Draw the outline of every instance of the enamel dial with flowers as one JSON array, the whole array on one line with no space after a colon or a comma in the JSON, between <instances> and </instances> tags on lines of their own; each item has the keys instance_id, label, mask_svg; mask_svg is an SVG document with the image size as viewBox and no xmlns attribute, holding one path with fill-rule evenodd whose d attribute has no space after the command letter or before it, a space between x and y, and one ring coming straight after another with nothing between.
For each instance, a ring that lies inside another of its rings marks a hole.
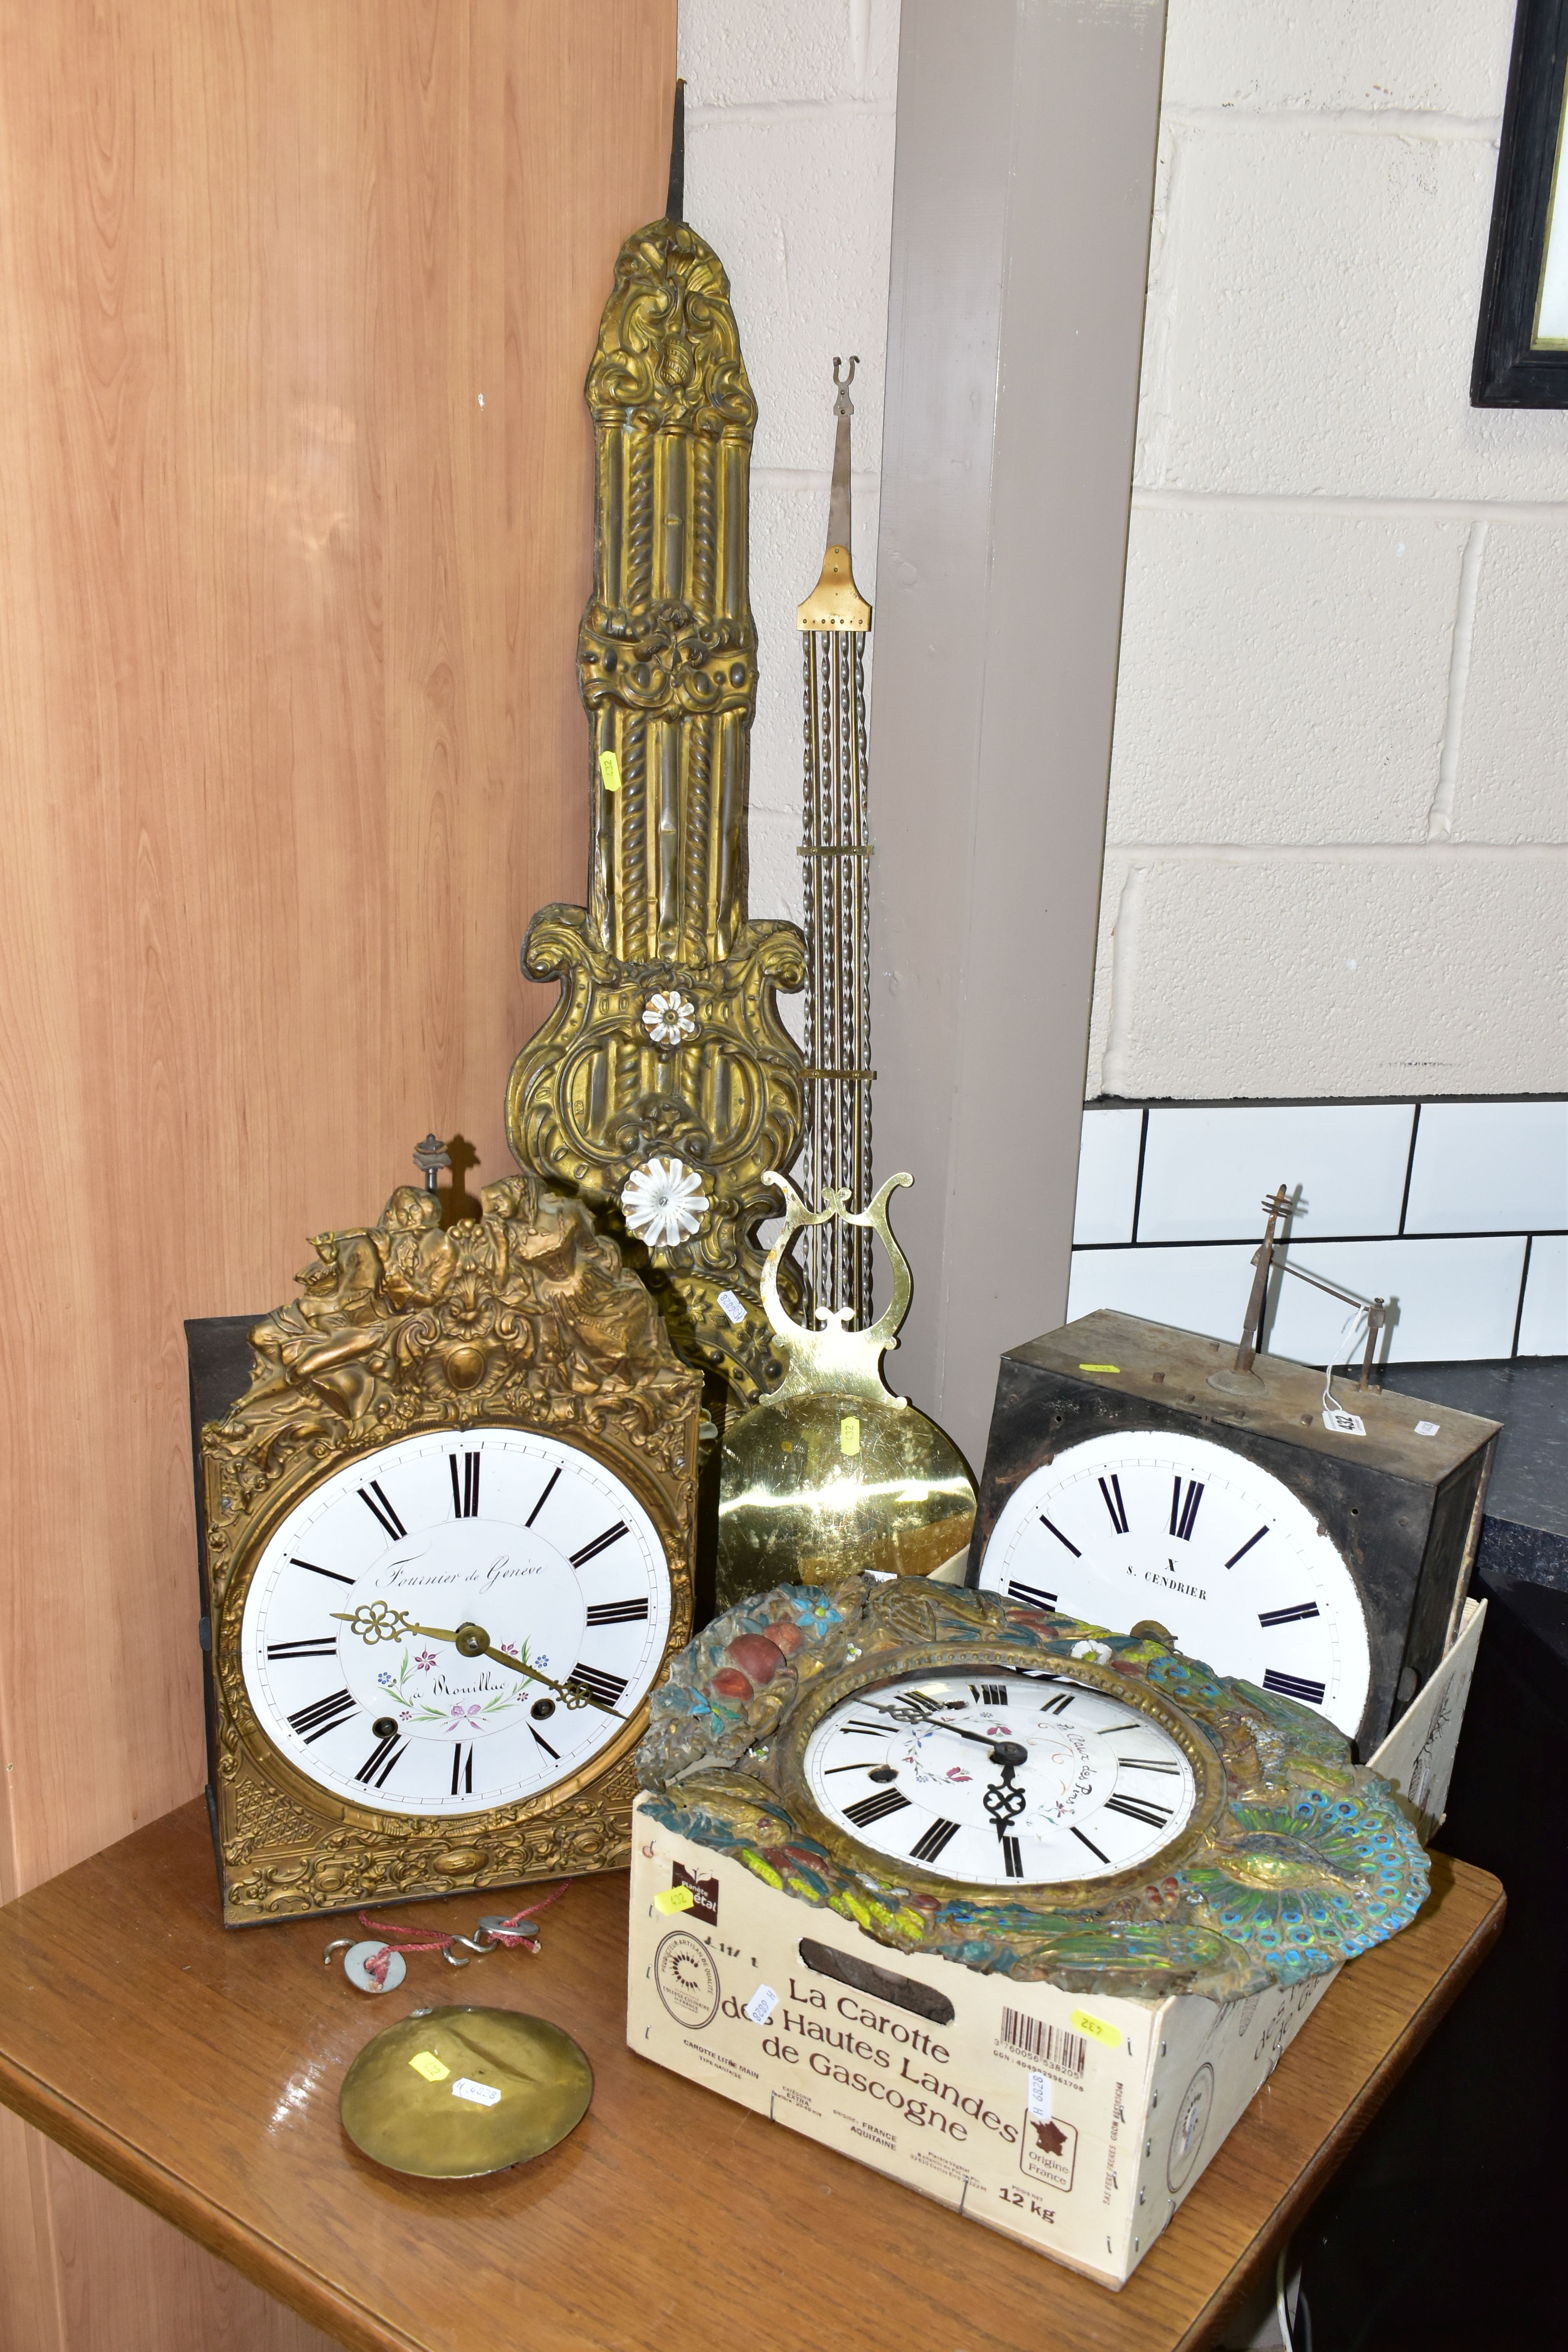
<instances>
[{"instance_id":1,"label":"enamel dial with flowers","mask_svg":"<svg viewBox=\"0 0 1568 2352\"><path fill-rule=\"evenodd\" d=\"M664 1546L637 1496L599 1460L538 1432L489 1426L408 1437L359 1457L321 1483L282 1522L263 1551L245 1595L240 1665L260 1729L299 1770L329 1794L363 1809L421 1816L458 1816L531 1798L577 1774L624 1733L657 1675L668 1635L671 1588Z\"/></svg>"},{"instance_id":2,"label":"enamel dial with flowers","mask_svg":"<svg viewBox=\"0 0 1568 2352\"><path fill-rule=\"evenodd\" d=\"M807 1789L826 1820L881 1857L975 1887L1056 1885L1102 1878L1151 1864L1187 1827L1197 1798L1192 1765L1177 1740L1151 1716L1117 1696L1057 1674L984 1666L897 1677L837 1703L811 1733L803 1761Z\"/></svg>"}]
</instances>

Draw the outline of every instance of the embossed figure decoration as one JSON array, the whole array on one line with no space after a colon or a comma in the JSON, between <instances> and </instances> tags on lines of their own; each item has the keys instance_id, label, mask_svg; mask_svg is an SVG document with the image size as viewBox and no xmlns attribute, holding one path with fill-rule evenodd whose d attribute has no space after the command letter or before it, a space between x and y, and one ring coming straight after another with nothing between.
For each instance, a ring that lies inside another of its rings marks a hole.
<instances>
[{"instance_id":1,"label":"embossed figure decoration","mask_svg":"<svg viewBox=\"0 0 1568 2352\"><path fill-rule=\"evenodd\" d=\"M300 1298L254 1327L255 1378L226 1418L202 1431L209 1648L210 1788L226 1921L232 1924L616 1866L626 1859L633 1749L654 1682L689 1630L699 1378L678 1362L653 1300L583 1207L525 1173L484 1188L481 1216L443 1230L436 1194L399 1186L374 1227L317 1235Z\"/></svg>"},{"instance_id":2,"label":"embossed figure decoration","mask_svg":"<svg viewBox=\"0 0 1568 2352\"><path fill-rule=\"evenodd\" d=\"M758 1305L762 1255L752 1235L771 1207L763 1174L795 1159L802 1115L802 1057L776 1013L775 990L801 987L805 961L799 929L782 919L751 919L747 904L749 745L756 688L756 635L748 596L749 462L756 411L720 259L681 216L677 172L668 215L631 235L621 250L585 391L597 441L595 577L578 642L579 686L589 722L590 865L587 907L547 906L531 919L522 958L531 976L560 982L560 1002L513 1066L507 1100L508 1134L519 1161L573 1189L615 1232L625 1234L686 1360L720 1370L744 1399L764 1392L780 1372Z\"/></svg>"}]
</instances>

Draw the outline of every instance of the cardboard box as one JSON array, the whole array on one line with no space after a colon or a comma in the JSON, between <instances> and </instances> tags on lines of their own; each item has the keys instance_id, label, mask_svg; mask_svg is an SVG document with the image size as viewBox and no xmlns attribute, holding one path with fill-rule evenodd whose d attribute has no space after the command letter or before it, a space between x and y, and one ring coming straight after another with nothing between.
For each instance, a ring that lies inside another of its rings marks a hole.
<instances>
[{"instance_id":1,"label":"cardboard box","mask_svg":"<svg viewBox=\"0 0 1568 2352\"><path fill-rule=\"evenodd\" d=\"M1334 1979L1328 1976L1225 2004L1186 1994L1161 2000L1089 1998L881 1947L837 1915L769 1888L739 1864L661 1828L639 1800L633 1829L628 2041L634 2051L1118 2288L1131 2275ZM1427 1835L1440 1820L1485 1610L1470 1603L1458 1641L1371 1763L1421 1808Z\"/></svg>"}]
</instances>

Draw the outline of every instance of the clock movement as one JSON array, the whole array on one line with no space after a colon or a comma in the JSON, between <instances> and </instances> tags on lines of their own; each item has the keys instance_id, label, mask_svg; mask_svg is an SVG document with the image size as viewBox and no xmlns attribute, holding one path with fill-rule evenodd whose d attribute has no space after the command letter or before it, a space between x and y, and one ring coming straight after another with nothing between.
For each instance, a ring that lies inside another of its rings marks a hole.
<instances>
[{"instance_id":1,"label":"clock movement","mask_svg":"<svg viewBox=\"0 0 1568 2352\"><path fill-rule=\"evenodd\" d=\"M651 1298L580 1205L523 1175L484 1188L481 1217L442 1229L436 1194L401 1186L374 1227L317 1236L301 1297L250 1329L255 1374L246 1393L202 1433L211 1803L226 1922L233 1924L616 1866L626 1859L634 1748L666 1655L689 1633L699 1379L678 1363Z\"/></svg>"},{"instance_id":2,"label":"clock movement","mask_svg":"<svg viewBox=\"0 0 1568 2352\"><path fill-rule=\"evenodd\" d=\"M1119 1632L1151 1622L1218 1671L1321 1712L1368 1754L1437 1664L1458 1623L1476 1547L1497 1424L1372 1387L1354 1391L1355 1412L1324 1410L1324 1373L1270 1355L1255 1354L1243 1388L1223 1343L1125 1315L1099 1311L1003 1356L967 1573L971 1583L1045 1612L1058 1610Z\"/></svg>"}]
</instances>

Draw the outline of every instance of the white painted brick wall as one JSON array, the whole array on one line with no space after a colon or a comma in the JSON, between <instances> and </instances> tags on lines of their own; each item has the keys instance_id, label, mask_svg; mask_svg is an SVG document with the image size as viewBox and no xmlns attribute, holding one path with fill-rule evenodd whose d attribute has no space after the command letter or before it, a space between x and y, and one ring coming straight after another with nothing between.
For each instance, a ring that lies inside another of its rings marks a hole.
<instances>
[{"instance_id":1,"label":"white painted brick wall","mask_svg":"<svg viewBox=\"0 0 1568 2352\"><path fill-rule=\"evenodd\" d=\"M801 914L802 675L795 608L816 583L825 541L833 438L833 357L856 352L854 530L856 576L864 593L874 600L893 173L899 0L680 0L678 68L687 79L686 215L724 261L759 414L752 467L751 592L760 638L759 698L752 744L751 911L760 916ZM785 1001L786 1017L798 1020L798 1001Z\"/></svg>"},{"instance_id":2,"label":"white painted brick wall","mask_svg":"<svg viewBox=\"0 0 1568 2352\"><path fill-rule=\"evenodd\" d=\"M1139 510L1130 534L1124 646L1116 721L1117 830L1137 842L1425 840L1447 717L1452 621L1467 527L1453 520L1289 512L1258 501L1239 509L1182 505Z\"/></svg>"},{"instance_id":3,"label":"white painted brick wall","mask_svg":"<svg viewBox=\"0 0 1568 2352\"><path fill-rule=\"evenodd\" d=\"M1160 162L1089 1090L1135 1097L1558 1091L1568 1080L1568 412L1471 410L1468 394L1515 0L1170 0Z\"/></svg>"},{"instance_id":4,"label":"white painted brick wall","mask_svg":"<svg viewBox=\"0 0 1568 2352\"><path fill-rule=\"evenodd\" d=\"M1496 521L1487 524L1473 630L1459 769L1463 790L1457 793L1451 831L1455 840L1557 843L1568 840L1568 530L1560 524Z\"/></svg>"},{"instance_id":5,"label":"white painted brick wall","mask_svg":"<svg viewBox=\"0 0 1568 2352\"><path fill-rule=\"evenodd\" d=\"M1534 848L1185 848L1158 845L1108 851L1090 1055L1107 1095L1203 1098L1532 1093L1559 1089L1568 1054L1568 998L1561 981L1568 866Z\"/></svg>"},{"instance_id":6,"label":"white painted brick wall","mask_svg":"<svg viewBox=\"0 0 1568 2352\"><path fill-rule=\"evenodd\" d=\"M1468 117L1501 115L1515 0L1170 0L1164 83L1166 104L1364 110L1408 110Z\"/></svg>"}]
</instances>

